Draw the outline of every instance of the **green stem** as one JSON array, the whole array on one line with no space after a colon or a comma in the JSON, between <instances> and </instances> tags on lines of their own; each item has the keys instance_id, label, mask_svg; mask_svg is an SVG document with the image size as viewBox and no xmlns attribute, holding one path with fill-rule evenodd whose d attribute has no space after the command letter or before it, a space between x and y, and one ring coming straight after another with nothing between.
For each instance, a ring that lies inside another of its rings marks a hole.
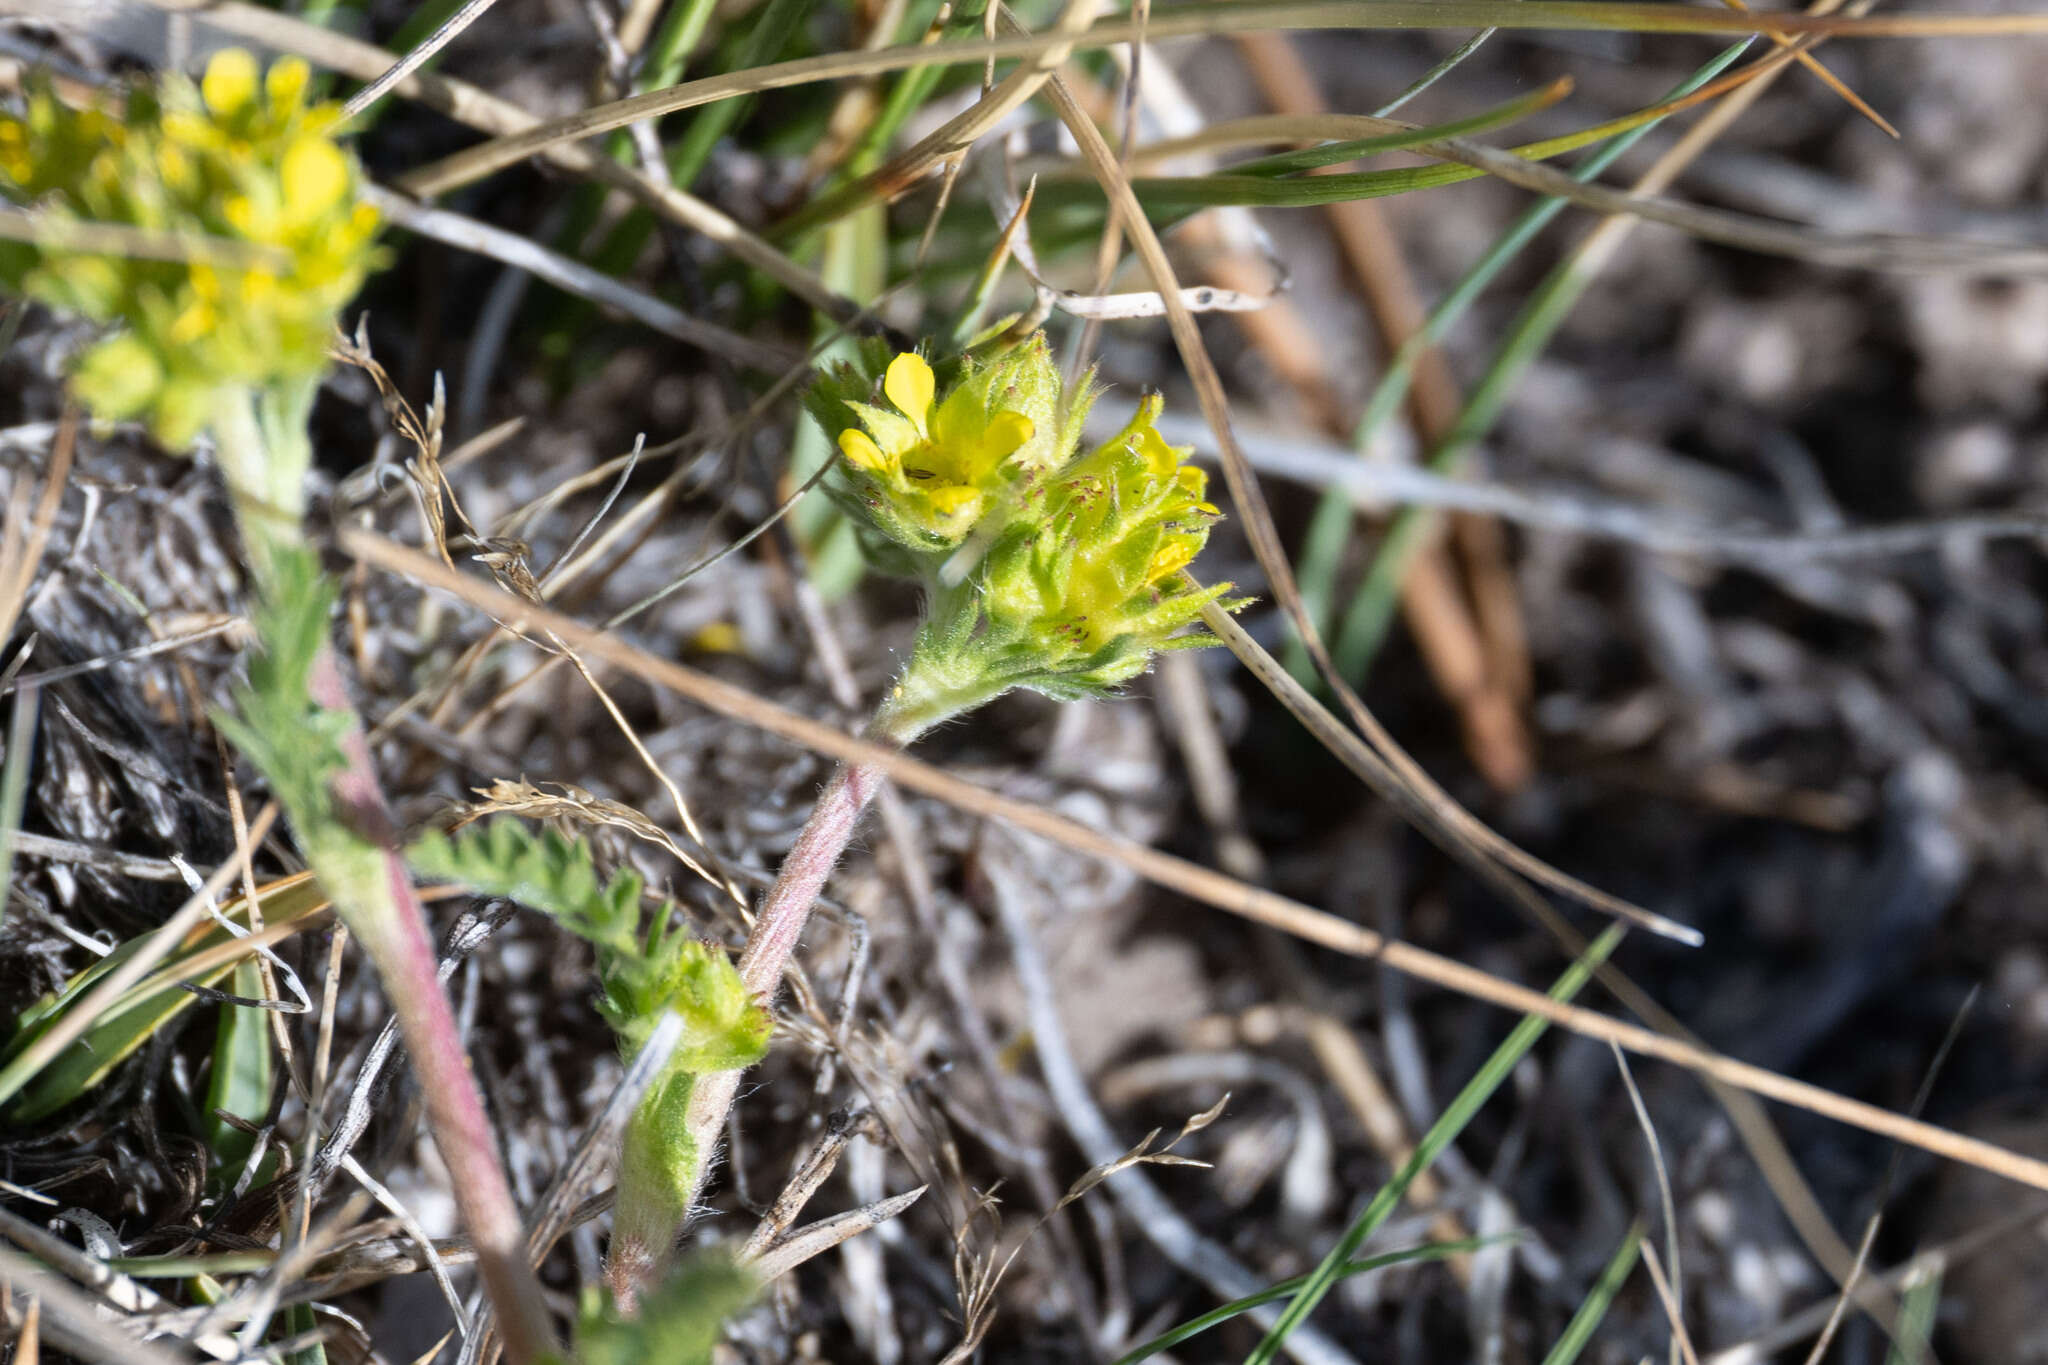
<instances>
[{"instance_id":1,"label":"green stem","mask_svg":"<svg viewBox=\"0 0 2048 1365\"><path fill-rule=\"evenodd\" d=\"M313 459L306 424L318 379L289 388L258 392L239 388L223 390L215 399L211 429L216 453L258 585L265 596L271 595L278 581L277 558L283 552L303 546L304 487Z\"/></svg>"}]
</instances>

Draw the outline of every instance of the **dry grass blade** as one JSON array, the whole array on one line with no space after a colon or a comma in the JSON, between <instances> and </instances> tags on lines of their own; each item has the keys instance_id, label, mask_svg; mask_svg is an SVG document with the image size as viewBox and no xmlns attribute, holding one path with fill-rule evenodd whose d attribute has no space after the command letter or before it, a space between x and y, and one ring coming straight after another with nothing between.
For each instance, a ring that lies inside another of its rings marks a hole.
<instances>
[{"instance_id":1,"label":"dry grass blade","mask_svg":"<svg viewBox=\"0 0 2048 1365\"><path fill-rule=\"evenodd\" d=\"M429 35L373 81L348 99L344 105L344 117L352 119L371 107L408 75L423 66L495 4L497 0L468 0Z\"/></svg>"},{"instance_id":2,"label":"dry grass blade","mask_svg":"<svg viewBox=\"0 0 2048 1365\"><path fill-rule=\"evenodd\" d=\"M450 211L422 206L404 197L373 189L365 193L391 224L524 271L567 292L616 311L666 335L760 372L780 373L798 359L787 351L692 317L680 309L586 265L540 246L527 238Z\"/></svg>"},{"instance_id":3,"label":"dry grass blade","mask_svg":"<svg viewBox=\"0 0 2048 1365\"><path fill-rule=\"evenodd\" d=\"M1501 528L1484 518L1466 516L1455 521L1467 593L1458 592L1458 561L1438 547L1417 557L1402 585L1404 607L1413 637L1443 696L1458 710L1470 755L1497 790L1514 791L1526 784L1534 770L1534 748L1522 710L1529 699L1531 668L1521 605L1513 585ZM1387 354L1396 355L1427 326L1427 313L1407 267L1405 252L1379 204L1363 199L1324 206L1338 245L1370 309ZM1237 41L1248 70L1276 110L1310 116L1326 113L1315 76L1290 38L1275 34L1245 34ZM1431 444L1453 428L1464 402L1441 350L1425 344L1414 356L1408 402L1417 432ZM1302 566L1318 551L1318 523L1312 523L1303 541ZM1354 425L1333 406L1324 424L1341 435Z\"/></svg>"},{"instance_id":4,"label":"dry grass blade","mask_svg":"<svg viewBox=\"0 0 2048 1365\"><path fill-rule=\"evenodd\" d=\"M72 253L93 253L132 259L211 264L230 269L277 269L290 264L282 250L202 234L153 230L108 223L81 222L61 215L0 205L0 239L28 243Z\"/></svg>"},{"instance_id":5,"label":"dry grass blade","mask_svg":"<svg viewBox=\"0 0 2048 1365\"><path fill-rule=\"evenodd\" d=\"M1071 49L1058 44L1032 56L973 105L873 171L850 182L805 208L804 218L820 220L846 212L872 200L893 200L935 165L955 159L1037 93ZM1070 0L1054 27L1054 33L1076 33L1085 31L1099 9L1099 0Z\"/></svg>"},{"instance_id":6,"label":"dry grass blade","mask_svg":"<svg viewBox=\"0 0 2048 1365\"><path fill-rule=\"evenodd\" d=\"M794 85L885 73L933 63L961 64L1037 56L1060 44L1096 48L1150 39L1276 29L1553 29L1569 31L1634 30L1693 34L1806 33L1899 37L1994 37L2048 32L2048 14L1978 15L1902 14L1859 20L1716 12L1678 4L1572 3L1567 0L1369 0L1365 4L1320 0L1303 4L1198 4L1150 15L1144 25L1118 19L1100 22L1079 36L1052 34L909 45L804 58L693 81L594 107L451 156L402 178L402 188L423 195L444 193L543 151L636 122L717 101ZM204 0L151 0L165 8L200 9Z\"/></svg>"},{"instance_id":7,"label":"dry grass blade","mask_svg":"<svg viewBox=\"0 0 2048 1365\"><path fill-rule=\"evenodd\" d=\"M34 1295L42 1310L41 1334L78 1357L108 1365L186 1365L186 1357L117 1329L105 1320L96 1303L88 1296L28 1258L10 1250L0 1249L0 1276L16 1290Z\"/></svg>"},{"instance_id":8,"label":"dry grass blade","mask_svg":"<svg viewBox=\"0 0 2048 1365\"><path fill-rule=\"evenodd\" d=\"M775 1280L804 1263L854 1237L896 1217L916 1203L929 1187L922 1186L810 1224L790 1234L753 1258L751 1267L765 1281Z\"/></svg>"},{"instance_id":9,"label":"dry grass blade","mask_svg":"<svg viewBox=\"0 0 2048 1365\"><path fill-rule=\"evenodd\" d=\"M1899 139L1901 135L1897 128L1881 115L1860 96L1808 51L1801 50L1796 54L1799 63L1865 118L1892 138ZM1781 49L1793 47L1795 40L1782 33L1771 33L1770 40ZM1743 0L1722 0L1728 7L1740 13L1750 13L1753 9Z\"/></svg>"},{"instance_id":10,"label":"dry grass blade","mask_svg":"<svg viewBox=\"0 0 2048 1365\"><path fill-rule=\"evenodd\" d=\"M851 765L872 766L908 789L1125 867L1149 881L1208 905L1351 956L1377 959L1399 972L1519 1013L1536 1014L1565 1029L1687 1068L1703 1076L1980 1168L2022 1184L2048 1191L2048 1163L1772 1072L1579 1006L1561 1005L1547 995L1367 929L1312 907L968 782L886 747L867 742L758 698L742 688L655 656L567 617L456 573L424 555L361 529L340 528L339 548L356 559L456 597L517 629L543 628L556 633L589 656L734 719Z\"/></svg>"},{"instance_id":11,"label":"dry grass blade","mask_svg":"<svg viewBox=\"0 0 2048 1365\"><path fill-rule=\"evenodd\" d=\"M1704 940L1697 930L1602 891L1535 858L1470 815L1433 784L1423 787L1404 783L1394 768L1353 734L1224 611L1204 611L1204 623L1309 732L1384 799L1389 801L1452 853L1488 860L1614 917L1634 923L1677 942L1697 947Z\"/></svg>"},{"instance_id":12,"label":"dry grass blade","mask_svg":"<svg viewBox=\"0 0 2048 1365\"><path fill-rule=\"evenodd\" d=\"M629 195L657 215L708 238L828 316L840 321L859 315L859 307L830 289L813 273L704 201L582 146L550 148L551 162ZM151 8L188 15L222 33L291 53L355 79L374 80L399 60L382 48L286 15L235 0L145 0ZM397 92L483 132L504 136L539 127L540 121L521 107L460 81L415 70L396 85ZM50 13L39 0L0 0L0 14L25 3L53 20L78 18L70 0L58 0Z\"/></svg>"},{"instance_id":13,"label":"dry grass blade","mask_svg":"<svg viewBox=\"0 0 2048 1365\"><path fill-rule=\"evenodd\" d=\"M1701 1365L1683 1321L1682 1311L1671 1284L1661 1265L1654 1245L1649 1237L1645 1235L1640 1238L1640 1250L1672 1332L1676 1350L1687 1365Z\"/></svg>"},{"instance_id":14,"label":"dry grass blade","mask_svg":"<svg viewBox=\"0 0 2048 1365\"><path fill-rule=\"evenodd\" d=\"M1312 698L1294 713L1381 794L1419 816L1424 829L1453 848L1467 848L1483 876L1489 859L1573 895L1612 914L1638 921L1681 940L1696 939L1694 932L1613 898L1548 867L1493 833L1455 804L1404 751L1337 674L1303 601L1263 495L1234 436L1220 379L1191 314L1181 302L1178 282L1159 239L1101 135L1057 77L1047 86L1054 102L1134 243L1166 305L1170 330L1218 446L1226 479L1255 556L1320 670L1372 745L1372 752L1349 741L1353 738L1333 721L1325 727L1311 720L1323 710ZM1285 701L1308 694L1219 609L1205 609L1204 622L1248 664L1263 658L1260 679Z\"/></svg>"},{"instance_id":15,"label":"dry grass blade","mask_svg":"<svg viewBox=\"0 0 2048 1365\"><path fill-rule=\"evenodd\" d=\"M67 410L52 446L48 469L37 491L34 479L17 477L9 494L4 528L0 528L0 642L12 638L66 488L76 444L78 418L75 411ZM32 516L25 510L32 497L37 504Z\"/></svg>"}]
</instances>

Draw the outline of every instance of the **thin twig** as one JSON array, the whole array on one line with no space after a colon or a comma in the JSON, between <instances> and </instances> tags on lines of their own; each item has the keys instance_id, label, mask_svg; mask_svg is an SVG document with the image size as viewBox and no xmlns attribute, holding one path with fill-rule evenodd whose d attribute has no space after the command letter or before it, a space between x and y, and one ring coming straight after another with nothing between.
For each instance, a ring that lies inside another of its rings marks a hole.
<instances>
[{"instance_id":1,"label":"thin twig","mask_svg":"<svg viewBox=\"0 0 2048 1365\"><path fill-rule=\"evenodd\" d=\"M568 293L612 309L663 334L762 372L780 373L799 360L795 354L698 319L649 294L540 245L529 238L447 210L423 206L407 198L373 186L364 186L363 197L396 226L522 270Z\"/></svg>"},{"instance_id":2,"label":"thin twig","mask_svg":"<svg viewBox=\"0 0 2048 1365\"><path fill-rule=\"evenodd\" d=\"M381 75L348 99L343 106L344 120L356 118L376 103L409 75L429 61L443 48L484 14L497 0L466 0L461 8Z\"/></svg>"}]
</instances>

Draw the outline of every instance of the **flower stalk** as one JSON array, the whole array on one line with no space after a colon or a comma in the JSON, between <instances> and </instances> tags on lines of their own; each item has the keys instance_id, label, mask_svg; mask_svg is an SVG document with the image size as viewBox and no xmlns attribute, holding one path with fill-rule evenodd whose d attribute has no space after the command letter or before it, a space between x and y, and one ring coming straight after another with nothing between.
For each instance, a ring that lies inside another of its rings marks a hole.
<instances>
[{"instance_id":1,"label":"flower stalk","mask_svg":"<svg viewBox=\"0 0 2048 1365\"><path fill-rule=\"evenodd\" d=\"M862 529L871 561L915 577L925 589L925 615L909 658L868 728L869 738L899 747L1017 687L1062 700L1104 696L1144 671L1158 652L1212 643L1207 635L1183 633L1230 585L1199 589L1184 574L1220 514L1204 500L1204 476L1156 430L1160 400L1148 399L1122 433L1084 455L1078 449L1093 381L1064 386L1041 333L993 359L962 357L946 394L930 362L912 352L823 373L807 396L807 406L841 450L840 480L826 485ZM760 1002L772 1003L815 903L886 777L872 765L841 765L824 789L758 911L737 967L741 983ZM686 1214L699 1199L737 1092L741 1072L730 1070L698 1078L685 1118L694 1159L685 1201L652 1217L628 1208L623 1177L613 1247L613 1285L621 1303L661 1274Z\"/></svg>"},{"instance_id":2,"label":"flower stalk","mask_svg":"<svg viewBox=\"0 0 2048 1365\"><path fill-rule=\"evenodd\" d=\"M223 730L265 773L316 876L380 973L426 1099L427 1114L513 1365L526 1365L554 1352L554 1339L480 1094L437 971L434 947L328 633L332 594L302 529L312 452L307 425L339 314L377 263L378 213L360 198L361 176L352 156L331 139L341 110L311 99L311 68L290 58L262 72L246 51L216 53L197 87L175 76L130 92L123 109L66 106L46 86L31 91L23 117L0 116L0 192L52 225L35 240L0 243L0 285L107 327L74 367L71 390L99 420L142 419L165 448L179 451L210 435L250 563L259 644L235 715L219 717ZM66 223L138 228L191 240L189 257L124 258L67 247Z\"/></svg>"}]
</instances>

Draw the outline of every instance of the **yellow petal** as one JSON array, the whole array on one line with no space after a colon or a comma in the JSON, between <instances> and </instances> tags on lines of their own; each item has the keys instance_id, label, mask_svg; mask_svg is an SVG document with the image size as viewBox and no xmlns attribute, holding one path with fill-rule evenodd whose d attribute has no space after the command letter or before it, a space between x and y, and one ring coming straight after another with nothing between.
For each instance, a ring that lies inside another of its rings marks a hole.
<instances>
[{"instance_id":1,"label":"yellow petal","mask_svg":"<svg viewBox=\"0 0 2048 1365\"><path fill-rule=\"evenodd\" d=\"M281 113L296 109L302 102L311 80L310 66L298 57L285 57L272 65L265 78L265 89L272 111Z\"/></svg>"},{"instance_id":2,"label":"yellow petal","mask_svg":"<svg viewBox=\"0 0 2048 1365\"><path fill-rule=\"evenodd\" d=\"M1192 561L1195 556L1198 546L1193 537L1176 536L1168 538L1154 553L1146 577L1147 581L1155 583L1175 573Z\"/></svg>"},{"instance_id":3,"label":"yellow petal","mask_svg":"<svg viewBox=\"0 0 2048 1365\"><path fill-rule=\"evenodd\" d=\"M992 465L1009 456L1030 440L1035 433L1035 424L1027 416L1016 412L1006 411L994 414L990 419L979 444L979 451Z\"/></svg>"},{"instance_id":4,"label":"yellow petal","mask_svg":"<svg viewBox=\"0 0 2048 1365\"><path fill-rule=\"evenodd\" d=\"M331 142L318 136L301 136L293 141L282 161L280 172L285 201L291 215L299 222L310 222L324 215L341 200L348 190L349 168L346 156Z\"/></svg>"},{"instance_id":5,"label":"yellow petal","mask_svg":"<svg viewBox=\"0 0 2048 1365\"><path fill-rule=\"evenodd\" d=\"M236 47L219 51L210 61L202 78L201 91L204 102L217 117L229 117L246 107L254 98L258 84L257 62L248 51Z\"/></svg>"},{"instance_id":6,"label":"yellow petal","mask_svg":"<svg viewBox=\"0 0 2048 1365\"><path fill-rule=\"evenodd\" d=\"M981 499L981 493L972 487L961 485L943 485L928 491L926 500L940 516L951 517L970 505L977 505Z\"/></svg>"},{"instance_id":7,"label":"yellow petal","mask_svg":"<svg viewBox=\"0 0 2048 1365\"><path fill-rule=\"evenodd\" d=\"M912 352L898 355L890 364L884 378L884 392L893 405L912 420L923 433L935 394L935 377L930 367L922 357Z\"/></svg>"},{"instance_id":8,"label":"yellow petal","mask_svg":"<svg viewBox=\"0 0 2048 1365\"><path fill-rule=\"evenodd\" d=\"M689 640L689 649L699 652L730 654L741 652L744 646L742 634L736 626L727 621L715 621L704 626Z\"/></svg>"},{"instance_id":9,"label":"yellow petal","mask_svg":"<svg viewBox=\"0 0 2048 1365\"><path fill-rule=\"evenodd\" d=\"M1147 463L1149 473L1157 480L1173 479L1178 461L1176 453L1153 426L1147 425L1137 435L1137 449Z\"/></svg>"},{"instance_id":10,"label":"yellow petal","mask_svg":"<svg viewBox=\"0 0 2048 1365\"><path fill-rule=\"evenodd\" d=\"M847 429L840 434L838 444L841 452L847 460L857 467L878 473L887 473L890 465L883 453L866 433L855 429Z\"/></svg>"}]
</instances>

